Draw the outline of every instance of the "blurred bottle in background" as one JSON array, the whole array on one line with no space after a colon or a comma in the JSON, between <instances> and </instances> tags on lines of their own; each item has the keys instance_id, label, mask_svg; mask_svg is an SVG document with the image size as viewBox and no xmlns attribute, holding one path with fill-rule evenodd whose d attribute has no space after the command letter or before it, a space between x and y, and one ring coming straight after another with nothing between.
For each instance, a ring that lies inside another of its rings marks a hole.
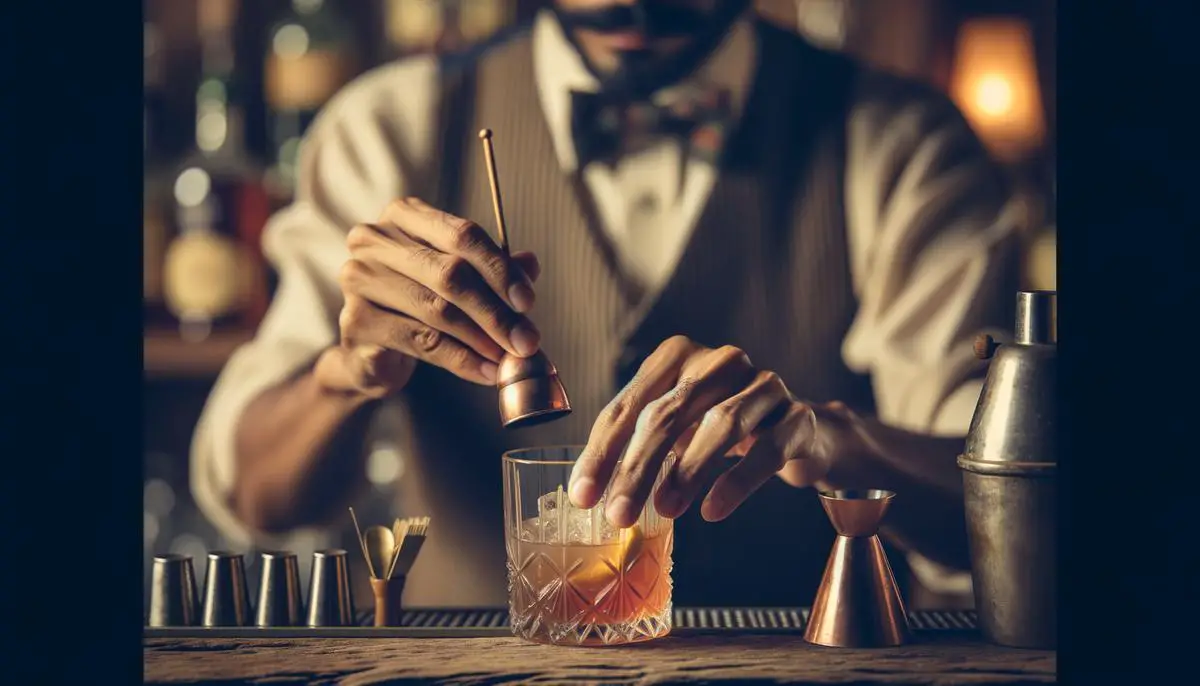
<instances>
[{"instance_id":1,"label":"blurred bottle in background","mask_svg":"<svg viewBox=\"0 0 1200 686\"><path fill-rule=\"evenodd\" d=\"M518 4L515 0L382 0L382 16L388 57L394 58L423 53L443 53L455 51L487 38L516 21Z\"/></svg>"},{"instance_id":2,"label":"blurred bottle in background","mask_svg":"<svg viewBox=\"0 0 1200 686\"><path fill-rule=\"evenodd\" d=\"M261 252L261 232L270 211L261 172L245 152L245 93L240 90L233 36L239 5L236 0L204 0L197 4L202 76L196 92L195 149L186 156L173 180L176 235L166 251L163 276L166 305L179 322L181 337L191 341L203 340L216 330L254 328L267 306L266 272Z\"/></svg>"},{"instance_id":3,"label":"blurred bottle in background","mask_svg":"<svg viewBox=\"0 0 1200 686\"><path fill-rule=\"evenodd\" d=\"M447 25L446 3L441 0L382 0L382 12L385 41L388 47L386 57L395 58L434 50Z\"/></svg>"},{"instance_id":4,"label":"blurred bottle in background","mask_svg":"<svg viewBox=\"0 0 1200 686\"><path fill-rule=\"evenodd\" d=\"M356 74L361 56L356 48L352 26L332 0L291 0L288 9L269 29L264 64L264 94L268 112L268 168L266 176L267 187L277 204L290 198L295 189L297 155L302 136L319 110L332 95Z\"/></svg>"},{"instance_id":5,"label":"blurred bottle in background","mask_svg":"<svg viewBox=\"0 0 1200 686\"><path fill-rule=\"evenodd\" d=\"M161 179L162 155L162 139L167 126L167 110L164 89L164 52L161 32L156 23L147 20L144 25L143 160L144 171L143 214L143 313L144 325L151 325L165 319L164 315L162 270L168 233L164 204L166 197Z\"/></svg>"},{"instance_id":6,"label":"blurred bottle in background","mask_svg":"<svg viewBox=\"0 0 1200 686\"><path fill-rule=\"evenodd\" d=\"M457 0L458 12L459 33L466 44L473 44L487 39L501 29L511 24L515 19L516 1L498 2L491 0Z\"/></svg>"}]
</instances>

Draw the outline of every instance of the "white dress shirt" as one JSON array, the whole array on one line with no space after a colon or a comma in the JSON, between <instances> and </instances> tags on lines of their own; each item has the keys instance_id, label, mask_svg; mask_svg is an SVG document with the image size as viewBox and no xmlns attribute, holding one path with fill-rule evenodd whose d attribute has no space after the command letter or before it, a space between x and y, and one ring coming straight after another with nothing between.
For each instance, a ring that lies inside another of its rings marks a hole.
<instances>
[{"instance_id":1,"label":"white dress shirt","mask_svg":"<svg viewBox=\"0 0 1200 686\"><path fill-rule=\"evenodd\" d=\"M995 192L978 193L995 174L986 155L962 156L971 134L965 123L936 116L938 105L912 93L884 97L859 97L849 113L845 199L851 274L859 308L842 350L848 368L871 376L879 419L895 426L940 435L965 435L981 388L981 380L963 381L977 365L962 330L972 302L997 266L998 256L1015 238L1006 198ZM322 350L338 341L337 319L343 300L335 277L349 255L343 239L349 226L375 220L388 202L411 191L400 165L390 152L396 144L418 165L435 153L437 68L434 58L414 58L376 68L343 89L327 105L309 131L300 154L299 184L294 202L271 219L264 233L264 252L280 276L278 291L254 339L233 354L217 382L195 432L191 461L191 487L202 510L230 539L248 541L256 536L234 516L228 499L235 479L234 434L249 401L312 363ZM593 164L582 174L615 250L632 277L651 287L668 278L713 186L716 170L702 161L685 158L680 144L664 140L611 169ZM542 12L534 26L535 77L561 166L571 172L577 164L570 129L570 90L594 89L596 85L550 13ZM735 111L741 111L754 69L728 67L732 64L753 64L753 59L724 59L729 52L758 53L753 25L743 19L693 78L730 89ZM912 555L914 570L934 590L969 592L969 575L949 575L919 556ZM861 79L860 90L880 87L869 76Z\"/></svg>"},{"instance_id":2,"label":"white dress shirt","mask_svg":"<svg viewBox=\"0 0 1200 686\"><path fill-rule=\"evenodd\" d=\"M688 155L686 147L676 138L663 138L622 157L615 167L593 163L582 171L582 179L594 198L601 226L605 230L626 276L644 291L656 291L669 278L688 241L717 177L712 164ZM534 24L535 72L540 96L559 162L565 172L574 172L578 166L571 128L571 91L596 92L600 86L551 14L544 14ZM659 91L651 96L659 104L669 104L688 84L728 90L733 117L741 116L756 67L755 33L751 17L739 20L713 54L687 81Z\"/></svg>"}]
</instances>

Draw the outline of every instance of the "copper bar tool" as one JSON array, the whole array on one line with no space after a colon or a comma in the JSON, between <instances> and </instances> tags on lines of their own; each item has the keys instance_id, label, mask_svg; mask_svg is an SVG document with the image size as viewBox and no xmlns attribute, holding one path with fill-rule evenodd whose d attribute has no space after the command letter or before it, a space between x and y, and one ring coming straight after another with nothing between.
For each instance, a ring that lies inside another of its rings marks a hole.
<instances>
[{"instance_id":1,"label":"copper bar tool","mask_svg":"<svg viewBox=\"0 0 1200 686\"><path fill-rule=\"evenodd\" d=\"M831 647L866 648L903 645L909 638L907 616L893 573L877 533L881 521L895 494L889 491L871 489L863 491L834 491L819 494L820 501L838 534L818 590L804 636L807 642Z\"/></svg>"},{"instance_id":2,"label":"copper bar tool","mask_svg":"<svg viewBox=\"0 0 1200 686\"><path fill-rule=\"evenodd\" d=\"M502 423L507 428L515 428L545 423L563 417L571 412L571 405L556 368L541 349L532 356L525 358L506 353L500 362L497 377L497 387L499 391L499 407ZM510 254L508 236L504 217L492 142L492 131L484 128L479 135L483 145L501 248L506 256Z\"/></svg>"}]
</instances>

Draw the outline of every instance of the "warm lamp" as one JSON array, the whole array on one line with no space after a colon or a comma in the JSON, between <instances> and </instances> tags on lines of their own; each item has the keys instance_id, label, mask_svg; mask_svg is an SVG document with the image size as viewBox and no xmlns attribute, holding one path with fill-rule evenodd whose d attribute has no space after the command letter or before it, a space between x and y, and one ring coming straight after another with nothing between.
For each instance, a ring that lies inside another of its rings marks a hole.
<instances>
[{"instance_id":1,"label":"warm lamp","mask_svg":"<svg viewBox=\"0 0 1200 686\"><path fill-rule=\"evenodd\" d=\"M999 159L1017 163L1043 143L1046 133L1031 28L1021 19L988 17L968 20L961 25L958 34L954 69L949 92L978 135Z\"/></svg>"}]
</instances>

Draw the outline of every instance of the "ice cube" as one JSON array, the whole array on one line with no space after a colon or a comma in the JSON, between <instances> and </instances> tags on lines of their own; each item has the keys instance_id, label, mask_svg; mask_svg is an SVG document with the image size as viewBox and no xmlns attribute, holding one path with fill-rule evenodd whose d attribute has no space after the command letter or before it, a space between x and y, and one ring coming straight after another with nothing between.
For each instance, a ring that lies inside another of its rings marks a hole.
<instances>
[{"instance_id":1,"label":"ice cube","mask_svg":"<svg viewBox=\"0 0 1200 686\"><path fill-rule=\"evenodd\" d=\"M520 531L520 539L529 542L540 542L544 529L542 520L537 517L522 520Z\"/></svg>"},{"instance_id":2,"label":"ice cube","mask_svg":"<svg viewBox=\"0 0 1200 686\"><path fill-rule=\"evenodd\" d=\"M560 484L555 491L540 496L537 501L539 517L545 517L552 514L556 514L558 509L565 507L571 507L569 500Z\"/></svg>"},{"instance_id":3,"label":"ice cube","mask_svg":"<svg viewBox=\"0 0 1200 686\"><path fill-rule=\"evenodd\" d=\"M586 510L574 507L561 486L553 492L545 494L538 498L538 517L523 522L521 536L525 540L557 544L575 544L592 545L616 542L619 538L619 531L609 523L604 515L602 504Z\"/></svg>"}]
</instances>

